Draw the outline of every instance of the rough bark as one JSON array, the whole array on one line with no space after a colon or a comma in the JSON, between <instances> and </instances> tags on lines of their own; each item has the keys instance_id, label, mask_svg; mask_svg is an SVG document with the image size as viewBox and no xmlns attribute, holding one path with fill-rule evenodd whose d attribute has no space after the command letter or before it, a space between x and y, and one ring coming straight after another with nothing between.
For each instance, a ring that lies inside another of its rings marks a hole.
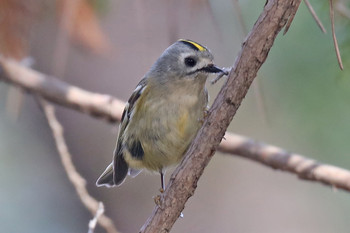
<instances>
[{"instance_id":1,"label":"rough bark","mask_svg":"<svg viewBox=\"0 0 350 233\"><path fill-rule=\"evenodd\" d=\"M276 37L279 32L286 24L290 25L290 17L294 17L296 10L300 4L300 0L269 0L266 4L262 13L244 42L242 48L230 73L228 79L215 100L201 129L186 154L184 159L174 172L164 194L160 196L159 205L155 208L153 213L139 232L146 233L163 232L169 232L175 222L184 208L186 201L193 195L197 185L198 180L202 174L204 169L217 149L226 130L247 92L259 69L266 59Z\"/></svg>"}]
</instances>

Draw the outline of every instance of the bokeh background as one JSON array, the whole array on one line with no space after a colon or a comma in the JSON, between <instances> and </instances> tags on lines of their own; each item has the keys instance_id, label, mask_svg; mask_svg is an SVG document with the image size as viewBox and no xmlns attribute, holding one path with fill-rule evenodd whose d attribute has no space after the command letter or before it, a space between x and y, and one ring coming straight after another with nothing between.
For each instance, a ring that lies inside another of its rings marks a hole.
<instances>
[{"instance_id":1,"label":"bokeh background","mask_svg":"<svg viewBox=\"0 0 350 233\"><path fill-rule=\"evenodd\" d=\"M232 65L239 50L247 29L251 29L266 1L241 0L237 9L237 2L232 0L194 0L188 1L132 0L83 0L79 1L59 0L55 1L35 0L0 0L0 47L2 53L19 60L29 56L34 59L33 68L45 73L57 76L67 82L95 92L110 94L126 101L139 81L163 50L179 38L191 39L207 46L214 53L216 65L227 67ZM344 61L345 71L339 71L334 51L328 14L328 1L321 2L311 1L329 33L322 34L303 2L287 35L279 36L258 76L259 83L252 87L230 126L229 131L251 137L302 154L319 161L350 169L350 101L349 18L336 11L336 28ZM207 233L211 232L278 233L306 232L311 233L349 232L350 194L316 183L298 180L294 175L277 171L241 158L216 153L200 180L194 196L189 200L183 213L184 217L175 223L172 232ZM9 101L9 96L20 96L9 85L0 82L0 232L26 233L51 232L87 232L88 222L92 217L79 200L63 169L49 128L42 112L31 95L25 94L19 115L13 99ZM151 213L154 206L153 196L158 194L160 176L143 173L133 179L129 177L122 186L113 189L95 188L95 181L111 160L117 134L118 125L114 125L57 105L57 114L64 127L67 142L78 170L86 179L89 192L105 204L107 215L111 217L119 230L124 233L137 232ZM215 85L207 85L212 101L225 81L222 80ZM99 226L95 232L105 232ZM238 18L241 11L244 23Z\"/></svg>"}]
</instances>

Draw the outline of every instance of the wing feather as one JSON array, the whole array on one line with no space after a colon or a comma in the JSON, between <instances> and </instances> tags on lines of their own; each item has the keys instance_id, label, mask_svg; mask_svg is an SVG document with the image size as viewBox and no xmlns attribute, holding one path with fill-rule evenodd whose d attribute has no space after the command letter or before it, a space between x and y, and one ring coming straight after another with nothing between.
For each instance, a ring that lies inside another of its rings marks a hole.
<instances>
[{"instance_id":1,"label":"wing feather","mask_svg":"<svg viewBox=\"0 0 350 233\"><path fill-rule=\"evenodd\" d=\"M128 101L123 112L122 116L122 120L120 126L119 133L114 154L113 165L113 176L114 184L118 185L123 182L128 172L128 166L123 157L123 152L126 146L124 145L123 140L124 133L129 123L132 118L132 113L139 98L146 87L147 79L143 78L139 83L131 96ZM136 149L131 151L143 152L142 146L136 143L137 147ZM143 155L134 155L137 157L144 156Z\"/></svg>"}]
</instances>

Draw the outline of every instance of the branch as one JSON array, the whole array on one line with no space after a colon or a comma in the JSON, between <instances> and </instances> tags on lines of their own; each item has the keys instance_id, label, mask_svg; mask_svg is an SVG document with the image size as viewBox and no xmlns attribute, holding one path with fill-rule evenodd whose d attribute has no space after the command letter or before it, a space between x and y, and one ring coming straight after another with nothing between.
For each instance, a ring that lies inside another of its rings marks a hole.
<instances>
[{"instance_id":1,"label":"branch","mask_svg":"<svg viewBox=\"0 0 350 233\"><path fill-rule=\"evenodd\" d=\"M301 0L269 0L266 4L264 10L260 16L243 44L242 49L231 71L227 81L219 93L212 106L205 121L203 126L192 143L180 165L176 168L164 193L160 198L160 203L155 208L153 213L139 232L145 233L150 232L169 232L175 222L180 215L186 202L193 194L196 188L198 180L202 174L204 169L217 149L226 130L247 92L259 69L266 59L269 52L277 35L286 24L289 27L299 5Z\"/></svg>"},{"instance_id":2,"label":"branch","mask_svg":"<svg viewBox=\"0 0 350 233\"><path fill-rule=\"evenodd\" d=\"M340 53L338 44L335 32L335 25L333 4L333 0L329 0L330 7L329 8L330 18L331 20L332 36L335 50L338 63L339 66L341 70L343 70L343 66L342 59Z\"/></svg>"},{"instance_id":3,"label":"branch","mask_svg":"<svg viewBox=\"0 0 350 233\"><path fill-rule=\"evenodd\" d=\"M94 231L96 227L98 220L104 213L104 206L102 202L99 202L99 205L95 215L93 219L89 221L88 227L89 227L88 233L94 233Z\"/></svg>"},{"instance_id":4,"label":"branch","mask_svg":"<svg viewBox=\"0 0 350 233\"><path fill-rule=\"evenodd\" d=\"M53 77L40 73L29 68L25 67L14 61L8 60L0 57L0 67L4 72L0 73L0 80L2 80L18 86L43 97L48 100L53 102L91 115L91 116L103 118L111 122L117 122L121 120L122 111L125 105L122 101L110 96L90 92L68 84ZM295 161L294 154L289 153L282 149L269 145L238 135L226 132L225 137L227 139L222 141L218 149L219 151L233 155L236 155L256 161L273 168L291 172L295 174L301 178L306 176L301 174L300 169L291 165L298 165L288 161ZM350 192L350 185L348 184L350 179L350 172L346 170L328 165L322 165L317 162L314 163L319 165L313 169L308 170L308 180L319 182L346 190ZM300 164L306 164L309 159L298 155L297 159L300 159ZM272 150L267 148L276 148Z\"/></svg>"},{"instance_id":5,"label":"branch","mask_svg":"<svg viewBox=\"0 0 350 233\"><path fill-rule=\"evenodd\" d=\"M56 144L57 149L61 159L63 166L81 201L88 210L94 215L100 208L99 202L91 196L89 194L85 186L86 182L84 178L78 173L72 161L71 156L65 141L63 134L63 128L59 121L57 120L54 107L46 101L40 98L39 99L40 106L43 108L44 113L46 117ZM96 217L98 223L109 233L118 233L118 232L111 219L102 213L99 213L99 217Z\"/></svg>"},{"instance_id":6,"label":"branch","mask_svg":"<svg viewBox=\"0 0 350 233\"><path fill-rule=\"evenodd\" d=\"M290 172L297 175L301 179L320 182L327 185L345 190L350 192L350 171L330 165L320 163L314 160L302 156L298 154L288 152L281 148L238 135L225 133L225 140L220 143L219 151L224 153L233 154L259 162L272 168Z\"/></svg>"},{"instance_id":7,"label":"branch","mask_svg":"<svg viewBox=\"0 0 350 233\"><path fill-rule=\"evenodd\" d=\"M3 70L5 74L0 74L0 79L15 84L22 88L35 93L50 101L79 111L85 113L87 113L96 117L101 117L111 122L115 122L120 120L124 106L123 102L110 96L87 91L75 86L70 85L56 78L41 73L21 65L14 60L10 60L0 56L0 71Z\"/></svg>"},{"instance_id":8,"label":"branch","mask_svg":"<svg viewBox=\"0 0 350 233\"><path fill-rule=\"evenodd\" d=\"M317 24L323 33L326 33L326 30L321 21L318 17L310 2L308 0L304 0L304 2L306 5L309 11Z\"/></svg>"}]
</instances>

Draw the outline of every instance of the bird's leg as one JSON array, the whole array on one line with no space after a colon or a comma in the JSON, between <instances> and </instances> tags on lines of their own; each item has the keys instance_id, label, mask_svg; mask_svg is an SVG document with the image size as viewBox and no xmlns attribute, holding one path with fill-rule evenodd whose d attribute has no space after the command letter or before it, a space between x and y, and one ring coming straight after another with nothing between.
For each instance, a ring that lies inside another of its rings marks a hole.
<instances>
[{"instance_id":1,"label":"bird's leg","mask_svg":"<svg viewBox=\"0 0 350 233\"><path fill-rule=\"evenodd\" d=\"M161 187L160 192L163 193L164 193L165 189L165 185L164 176L165 175L162 170L158 171L160 172L161 180ZM159 195L157 195L155 199L154 197L155 204L156 203L159 207L161 203L161 196ZM184 217L184 216L182 212L180 214L181 219L182 218Z\"/></svg>"},{"instance_id":2,"label":"bird's leg","mask_svg":"<svg viewBox=\"0 0 350 233\"><path fill-rule=\"evenodd\" d=\"M159 171L161 178L161 185L160 192L163 193L164 193L165 189L164 174L162 170ZM154 202L155 200L156 205L161 206L161 195L161 194L154 197Z\"/></svg>"},{"instance_id":3,"label":"bird's leg","mask_svg":"<svg viewBox=\"0 0 350 233\"><path fill-rule=\"evenodd\" d=\"M160 191L162 194L165 190L165 189L164 174L162 170L160 170L161 182L161 187Z\"/></svg>"}]
</instances>

